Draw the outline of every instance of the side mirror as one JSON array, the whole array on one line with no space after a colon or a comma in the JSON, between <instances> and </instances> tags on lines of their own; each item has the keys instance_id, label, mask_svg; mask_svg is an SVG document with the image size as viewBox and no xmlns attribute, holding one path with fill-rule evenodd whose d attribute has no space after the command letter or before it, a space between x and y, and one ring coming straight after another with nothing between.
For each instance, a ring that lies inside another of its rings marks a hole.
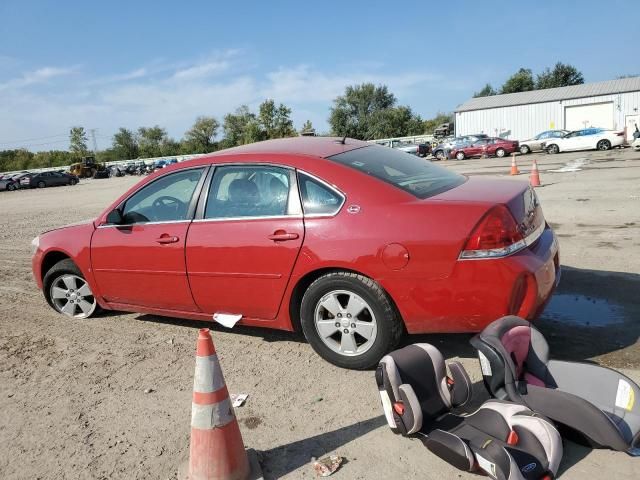
<instances>
[{"instance_id":1,"label":"side mirror","mask_svg":"<svg viewBox=\"0 0 640 480\"><path fill-rule=\"evenodd\" d=\"M106 222L109 224L119 225L123 222L123 218L122 213L119 209L114 209L108 214L106 218Z\"/></svg>"}]
</instances>

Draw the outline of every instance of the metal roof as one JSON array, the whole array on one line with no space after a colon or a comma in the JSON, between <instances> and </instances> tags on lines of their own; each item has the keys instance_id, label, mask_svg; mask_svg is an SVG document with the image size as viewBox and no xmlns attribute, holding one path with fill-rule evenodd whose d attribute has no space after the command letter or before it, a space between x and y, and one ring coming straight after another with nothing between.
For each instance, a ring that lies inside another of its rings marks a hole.
<instances>
[{"instance_id":1,"label":"metal roof","mask_svg":"<svg viewBox=\"0 0 640 480\"><path fill-rule=\"evenodd\" d=\"M557 101L571 99L640 91L640 76L600 82L588 83L579 85L539 90L474 98L467 101L456 108L454 112L460 112L538 103Z\"/></svg>"}]
</instances>

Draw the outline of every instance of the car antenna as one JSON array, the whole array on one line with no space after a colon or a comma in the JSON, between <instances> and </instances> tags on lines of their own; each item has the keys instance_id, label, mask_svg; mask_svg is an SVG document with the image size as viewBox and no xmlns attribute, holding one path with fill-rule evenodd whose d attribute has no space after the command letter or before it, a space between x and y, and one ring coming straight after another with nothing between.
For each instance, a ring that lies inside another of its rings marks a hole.
<instances>
[{"instance_id":1,"label":"car antenna","mask_svg":"<svg viewBox=\"0 0 640 480\"><path fill-rule=\"evenodd\" d=\"M345 135L340 142L340 143L344 145L345 143L345 141L347 137L347 135Z\"/></svg>"}]
</instances>

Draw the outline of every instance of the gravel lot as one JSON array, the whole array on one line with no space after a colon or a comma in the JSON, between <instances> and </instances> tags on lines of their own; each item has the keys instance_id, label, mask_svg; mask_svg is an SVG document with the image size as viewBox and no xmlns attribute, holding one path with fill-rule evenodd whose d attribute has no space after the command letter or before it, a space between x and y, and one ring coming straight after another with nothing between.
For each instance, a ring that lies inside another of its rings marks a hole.
<instances>
[{"instance_id":1,"label":"gravel lot","mask_svg":"<svg viewBox=\"0 0 640 480\"><path fill-rule=\"evenodd\" d=\"M0 450L1 478L50 479L103 478L176 478L177 468L187 459L195 343L201 323L146 315L109 313L93 320L73 321L53 313L31 279L29 240L44 230L93 216L139 178L128 177L84 181L78 186L0 193ZM319 359L300 335L239 327L231 331L211 326L230 392L250 394L247 404L236 410L246 444L261 451L265 478L312 478L311 458L334 452L346 457L347 462L333 477L339 479L414 479L470 478L429 453L419 442L397 437L385 426L372 373L341 370ZM550 340L555 356L578 360L591 359L622 370L640 382L640 234L640 152L627 151L584 152L551 156L537 154L543 185L538 191L547 218L560 237L563 275L558 293L538 324ZM612 451L594 451L567 441L561 470L563 479L601 478L636 479L640 476L640 460ZM466 335L411 336L406 342L427 341L441 348L447 357L460 359L473 377L477 398L485 397L479 369ZM443 161L454 170L475 175L508 175L510 159ZM528 171L533 155L518 158L521 170Z\"/></svg>"}]
</instances>

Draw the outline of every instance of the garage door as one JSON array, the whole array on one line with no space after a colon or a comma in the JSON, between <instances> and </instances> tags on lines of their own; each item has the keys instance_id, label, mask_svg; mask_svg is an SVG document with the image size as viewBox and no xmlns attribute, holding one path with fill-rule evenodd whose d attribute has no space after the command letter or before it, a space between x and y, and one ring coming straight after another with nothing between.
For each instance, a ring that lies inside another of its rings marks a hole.
<instances>
[{"instance_id":1,"label":"garage door","mask_svg":"<svg viewBox=\"0 0 640 480\"><path fill-rule=\"evenodd\" d=\"M586 128L601 128L614 129L614 115L613 102L593 104L565 107L565 128L568 130L578 130Z\"/></svg>"}]
</instances>

